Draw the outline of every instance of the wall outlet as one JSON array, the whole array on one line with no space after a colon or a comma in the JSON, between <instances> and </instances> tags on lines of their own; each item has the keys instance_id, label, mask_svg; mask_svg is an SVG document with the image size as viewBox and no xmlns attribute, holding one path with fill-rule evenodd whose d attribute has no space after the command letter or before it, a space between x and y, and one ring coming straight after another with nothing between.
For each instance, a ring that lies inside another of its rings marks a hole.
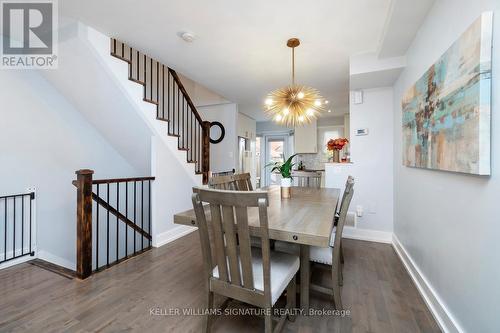
<instances>
[{"instance_id":1,"label":"wall outlet","mask_svg":"<svg viewBox=\"0 0 500 333\"><path fill-rule=\"evenodd\" d=\"M357 205L356 210L356 216L358 217L362 217L364 212L363 209L364 208L360 205Z\"/></svg>"}]
</instances>

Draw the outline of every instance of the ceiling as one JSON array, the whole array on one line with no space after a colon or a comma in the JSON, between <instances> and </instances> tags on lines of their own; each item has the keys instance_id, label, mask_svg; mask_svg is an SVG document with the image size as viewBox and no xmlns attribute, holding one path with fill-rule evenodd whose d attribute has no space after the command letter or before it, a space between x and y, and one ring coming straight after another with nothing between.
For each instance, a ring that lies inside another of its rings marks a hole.
<instances>
[{"instance_id":1,"label":"ceiling","mask_svg":"<svg viewBox=\"0 0 500 333\"><path fill-rule=\"evenodd\" d=\"M150 0L135 1L129 0L67 0L58 2L61 15L75 18L110 36L115 37L141 50L233 102L238 103L241 110L257 120L265 119L261 106L267 92L290 83L290 50L285 46L287 38L298 37L302 43L296 51L296 76L298 83L312 86L320 90L323 96L331 101L332 115L348 107L349 85L349 56L358 53L378 50L391 6L391 0L318 0L314 1L280 0L271 1L197 0L170 1ZM193 43L186 43L177 35L186 31L194 33L197 37Z\"/></svg>"}]
</instances>

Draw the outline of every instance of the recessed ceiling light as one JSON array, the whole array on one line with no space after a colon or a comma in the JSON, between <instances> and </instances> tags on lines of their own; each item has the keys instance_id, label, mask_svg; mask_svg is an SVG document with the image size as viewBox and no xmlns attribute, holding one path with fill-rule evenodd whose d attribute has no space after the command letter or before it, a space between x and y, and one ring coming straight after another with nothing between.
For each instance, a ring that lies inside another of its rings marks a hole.
<instances>
[{"instance_id":1,"label":"recessed ceiling light","mask_svg":"<svg viewBox=\"0 0 500 333\"><path fill-rule=\"evenodd\" d=\"M181 32L180 35L181 38L185 41L189 43L193 42L194 41L196 37L193 33L187 32Z\"/></svg>"}]
</instances>

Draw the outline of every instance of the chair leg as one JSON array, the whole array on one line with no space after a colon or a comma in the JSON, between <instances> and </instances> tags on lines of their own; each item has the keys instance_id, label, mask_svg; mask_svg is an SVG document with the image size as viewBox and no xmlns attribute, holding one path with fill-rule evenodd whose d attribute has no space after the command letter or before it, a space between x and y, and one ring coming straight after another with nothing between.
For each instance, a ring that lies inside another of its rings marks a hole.
<instances>
[{"instance_id":1,"label":"chair leg","mask_svg":"<svg viewBox=\"0 0 500 333\"><path fill-rule=\"evenodd\" d=\"M214 307L214 293L210 291L208 291L207 298L207 307L209 313ZM207 314L205 320L205 324L203 329L203 333L204 332L208 333L211 332L212 317L210 314Z\"/></svg>"},{"instance_id":2,"label":"chair leg","mask_svg":"<svg viewBox=\"0 0 500 333\"><path fill-rule=\"evenodd\" d=\"M266 309L268 313L265 314L265 333L271 333L273 332L272 327L272 308L267 308L269 309Z\"/></svg>"},{"instance_id":3,"label":"chair leg","mask_svg":"<svg viewBox=\"0 0 500 333\"><path fill-rule=\"evenodd\" d=\"M293 323L295 320L295 315L290 314L293 310L294 312L296 308L296 280L295 275L290 282L287 288L287 308L289 312L287 315L288 320L292 321Z\"/></svg>"},{"instance_id":4,"label":"chair leg","mask_svg":"<svg viewBox=\"0 0 500 333\"><path fill-rule=\"evenodd\" d=\"M343 307L341 297L341 291L338 278L339 278L339 274L334 270L339 270L341 265L338 265L338 267L334 267L332 264L332 276L333 284L332 289L334 301L334 305L336 310L342 310Z\"/></svg>"}]
</instances>

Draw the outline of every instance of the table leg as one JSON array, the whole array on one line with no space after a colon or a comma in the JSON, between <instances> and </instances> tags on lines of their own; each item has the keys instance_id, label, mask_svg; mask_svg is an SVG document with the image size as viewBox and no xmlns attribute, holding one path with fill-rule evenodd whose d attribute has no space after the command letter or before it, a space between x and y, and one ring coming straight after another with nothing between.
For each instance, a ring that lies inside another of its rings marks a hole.
<instances>
[{"instance_id":1,"label":"table leg","mask_svg":"<svg viewBox=\"0 0 500 333\"><path fill-rule=\"evenodd\" d=\"M310 260L309 249L310 251L309 245L305 245L301 244L300 247L300 301L301 309L308 313L309 309L309 299L310 277Z\"/></svg>"}]
</instances>

